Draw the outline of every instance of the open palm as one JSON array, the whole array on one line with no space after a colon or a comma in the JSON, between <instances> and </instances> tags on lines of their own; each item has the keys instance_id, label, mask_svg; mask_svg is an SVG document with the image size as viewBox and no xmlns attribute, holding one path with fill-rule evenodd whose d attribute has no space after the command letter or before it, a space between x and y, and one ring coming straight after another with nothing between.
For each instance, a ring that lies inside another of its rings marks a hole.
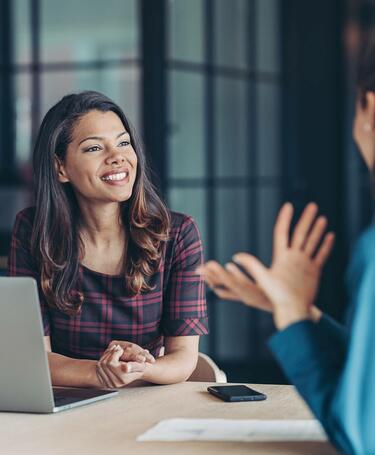
<instances>
[{"instance_id":1,"label":"open palm","mask_svg":"<svg viewBox=\"0 0 375 455\"><path fill-rule=\"evenodd\" d=\"M280 328L291 322L308 316L317 294L322 268L329 255L334 243L334 233L325 234L327 219L321 216L316 218L318 207L314 204L309 204L305 209L290 239L290 226L293 213L293 208L291 204L285 204L280 211L275 225L274 234L273 259L270 268L265 267L257 258L245 253L235 255L234 260L242 266L255 280L257 284L268 298L272 304L276 325Z\"/></svg>"}]
</instances>

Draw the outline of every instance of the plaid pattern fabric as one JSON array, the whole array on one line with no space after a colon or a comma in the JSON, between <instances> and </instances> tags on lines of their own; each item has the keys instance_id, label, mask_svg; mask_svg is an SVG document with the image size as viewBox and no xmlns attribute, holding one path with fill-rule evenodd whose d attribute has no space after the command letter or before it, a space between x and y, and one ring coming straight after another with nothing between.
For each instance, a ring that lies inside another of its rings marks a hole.
<instances>
[{"instance_id":1,"label":"plaid pattern fabric","mask_svg":"<svg viewBox=\"0 0 375 455\"><path fill-rule=\"evenodd\" d=\"M48 306L40 287L40 277L34 260L30 252L30 241L35 208L28 208L18 214L14 225L8 267L8 276L31 276L37 280L45 335L51 337L53 351L73 358L98 359L113 339L133 342L149 350L153 355L157 356L163 343L163 336L203 335L208 333L208 323L204 284L200 276L193 272L203 261L202 246L198 230L193 219L182 214L172 212L172 225L170 237L165 249L160 269L150 278L149 283L156 287L151 291L131 297L126 295L123 277L105 275L80 266L80 284L84 299L81 314L71 317L56 308Z\"/></svg>"}]
</instances>

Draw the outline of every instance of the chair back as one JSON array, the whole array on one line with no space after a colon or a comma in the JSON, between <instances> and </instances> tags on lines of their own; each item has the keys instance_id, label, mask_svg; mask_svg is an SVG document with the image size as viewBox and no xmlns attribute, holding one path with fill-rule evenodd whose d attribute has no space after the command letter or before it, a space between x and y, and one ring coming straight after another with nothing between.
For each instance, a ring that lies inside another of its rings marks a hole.
<instances>
[{"instance_id":1,"label":"chair back","mask_svg":"<svg viewBox=\"0 0 375 455\"><path fill-rule=\"evenodd\" d=\"M196 368L188 380L194 382L205 382L226 383L227 379L226 375L207 354L199 353L198 356L198 360Z\"/></svg>"}]
</instances>

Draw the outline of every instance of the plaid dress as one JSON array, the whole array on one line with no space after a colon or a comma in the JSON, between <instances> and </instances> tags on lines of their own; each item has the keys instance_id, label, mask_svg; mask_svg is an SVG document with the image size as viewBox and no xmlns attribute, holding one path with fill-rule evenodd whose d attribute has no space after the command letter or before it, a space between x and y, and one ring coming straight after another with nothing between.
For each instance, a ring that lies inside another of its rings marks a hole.
<instances>
[{"instance_id":1,"label":"plaid dress","mask_svg":"<svg viewBox=\"0 0 375 455\"><path fill-rule=\"evenodd\" d=\"M108 275L93 271L80 264L80 290L83 294L84 300L80 314L69 316L57 308L48 306L40 286L40 273L30 252L30 242L35 209L28 208L18 213L13 230L8 267L8 276L30 276L35 278L38 284L41 309L45 335L50 336L53 351L74 358L98 359L112 340L121 340L133 342L149 350L156 357L164 343L164 336L175 336L203 335L208 333L208 324L204 285L200 276L193 272L203 261L202 245L197 227L193 219L185 215L172 212L171 233L165 248L159 270L148 281L154 289L131 297L126 294L124 277Z\"/></svg>"}]
</instances>

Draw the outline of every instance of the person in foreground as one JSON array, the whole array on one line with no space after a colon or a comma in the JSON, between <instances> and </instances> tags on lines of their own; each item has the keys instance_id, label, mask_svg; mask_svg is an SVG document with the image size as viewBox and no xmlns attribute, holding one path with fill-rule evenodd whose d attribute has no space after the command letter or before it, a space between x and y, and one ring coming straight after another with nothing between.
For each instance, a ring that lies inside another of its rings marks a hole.
<instances>
[{"instance_id":1,"label":"person in foreground","mask_svg":"<svg viewBox=\"0 0 375 455\"><path fill-rule=\"evenodd\" d=\"M139 380L160 384L174 383L186 380L194 370L197 361L199 336L207 333L207 315L203 279L193 271L203 262L201 240L195 223L190 217L169 211L159 197L150 182L143 152L132 128L122 110L108 98L96 91L64 96L46 115L41 126L33 154L35 194L35 207L25 209L17 215L13 231L8 267L8 276L32 276L37 280L45 334L45 340L53 385L63 386L119 388ZM159 356L162 347L166 355Z\"/></svg>"},{"instance_id":2,"label":"person in foreground","mask_svg":"<svg viewBox=\"0 0 375 455\"><path fill-rule=\"evenodd\" d=\"M325 234L327 220L323 217L317 217L317 207L314 203L307 206L291 236L289 234L293 209L291 204L285 204L279 214L274 231L273 261L268 269L255 257L245 253L239 253L232 258L255 280L250 279L234 264L229 264L224 268L214 261L210 261L200 269L207 282L219 296L226 299L241 300L248 305L272 311L276 327L280 330L270 339L270 346L281 366L323 425L329 437L338 448L346 453L365 454L375 454L375 331L375 226L371 226L360 238L356 246L348 271L347 282L351 303L355 311L349 338L345 329L321 313L314 305L322 268L332 248L334 237L332 233ZM359 88L353 132L356 143L368 168L373 171L375 166L375 37L372 36L363 52L359 70Z\"/></svg>"}]
</instances>

